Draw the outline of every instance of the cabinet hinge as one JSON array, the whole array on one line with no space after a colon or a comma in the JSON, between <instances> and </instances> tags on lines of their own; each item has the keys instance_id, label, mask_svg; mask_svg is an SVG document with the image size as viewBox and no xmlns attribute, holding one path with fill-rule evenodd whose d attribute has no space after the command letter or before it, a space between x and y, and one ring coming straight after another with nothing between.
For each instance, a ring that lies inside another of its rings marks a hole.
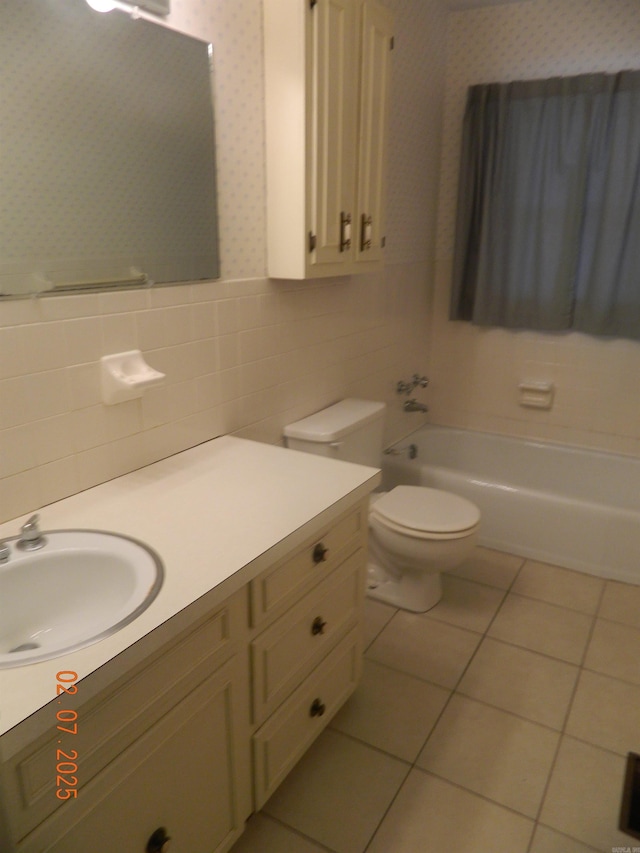
<instances>
[{"instance_id":1,"label":"cabinet hinge","mask_svg":"<svg viewBox=\"0 0 640 853\"><path fill-rule=\"evenodd\" d=\"M386 244L386 238L384 235L381 239L381 248L385 248Z\"/></svg>"},{"instance_id":2,"label":"cabinet hinge","mask_svg":"<svg viewBox=\"0 0 640 853\"><path fill-rule=\"evenodd\" d=\"M394 50L395 44L395 38L392 36L390 39L390 50Z\"/></svg>"},{"instance_id":3,"label":"cabinet hinge","mask_svg":"<svg viewBox=\"0 0 640 853\"><path fill-rule=\"evenodd\" d=\"M311 232L309 232L309 252L313 252L316 248L316 235Z\"/></svg>"}]
</instances>

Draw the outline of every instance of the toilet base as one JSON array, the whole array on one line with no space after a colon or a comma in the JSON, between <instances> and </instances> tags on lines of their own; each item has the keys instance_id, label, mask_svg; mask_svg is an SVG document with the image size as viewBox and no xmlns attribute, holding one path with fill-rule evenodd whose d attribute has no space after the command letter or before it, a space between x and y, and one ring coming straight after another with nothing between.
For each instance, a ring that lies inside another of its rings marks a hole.
<instances>
[{"instance_id":1,"label":"toilet base","mask_svg":"<svg viewBox=\"0 0 640 853\"><path fill-rule=\"evenodd\" d=\"M368 597L411 612L421 613L431 609L439 602L442 596L442 581L440 572L405 572L398 578L392 576L376 563L369 561L367 568L367 588L366 593Z\"/></svg>"}]
</instances>

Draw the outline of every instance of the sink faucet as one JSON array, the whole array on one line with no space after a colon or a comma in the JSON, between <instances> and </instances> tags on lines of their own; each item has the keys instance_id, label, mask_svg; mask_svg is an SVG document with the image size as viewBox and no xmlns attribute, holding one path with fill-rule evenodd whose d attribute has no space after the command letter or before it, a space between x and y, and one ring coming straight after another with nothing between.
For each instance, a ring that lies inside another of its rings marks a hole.
<instances>
[{"instance_id":1,"label":"sink faucet","mask_svg":"<svg viewBox=\"0 0 640 853\"><path fill-rule=\"evenodd\" d=\"M38 525L39 519L38 514L35 514L22 526L19 538L17 543L17 547L22 550L36 550L42 548L46 543L46 539L41 533Z\"/></svg>"},{"instance_id":2,"label":"sink faucet","mask_svg":"<svg viewBox=\"0 0 640 853\"><path fill-rule=\"evenodd\" d=\"M428 406L419 402L414 398L410 399L405 401L403 405L403 410L410 413L415 412L428 413Z\"/></svg>"}]
</instances>

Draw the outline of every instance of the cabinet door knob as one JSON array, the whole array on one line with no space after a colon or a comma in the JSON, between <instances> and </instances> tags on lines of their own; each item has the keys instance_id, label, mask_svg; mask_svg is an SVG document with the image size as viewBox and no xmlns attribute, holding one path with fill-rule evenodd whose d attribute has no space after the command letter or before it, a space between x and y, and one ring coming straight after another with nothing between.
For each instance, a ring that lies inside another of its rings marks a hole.
<instances>
[{"instance_id":1,"label":"cabinet door knob","mask_svg":"<svg viewBox=\"0 0 640 853\"><path fill-rule=\"evenodd\" d=\"M168 853L169 847L170 837L164 827L160 827L154 831L147 842L146 853Z\"/></svg>"},{"instance_id":2,"label":"cabinet door knob","mask_svg":"<svg viewBox=\"0 0 640 853\"><path fill-rule=\"evenodd\" d=\"M311 627L311 631L312 635L324 634L324 630L327 623L323 620L321 616L317 616L314 620Z\"/></svg>"},{"instance_id":3,"label":"cabinet door knob","mask_svg":"<svg viewBox=\"0 0 640 853\"><path fill-rule=\"evenodd\" d=\"M317 716L321 716L325 713L326 707L324 703L317 697L313 702L310 708L310 716L313 717Z\"/></svg>"},{"instance_id":4,"label":"cabinet door knob","mask_svg":"<svg viewBox=\"0 0 640 853\"><path fill-rule=\"evenodd\" d=\"M314 547L313 554L313 560L315 564L317 564L326 561L326 557L328 550L321 541Z\"/></svg>"}]
</instances>

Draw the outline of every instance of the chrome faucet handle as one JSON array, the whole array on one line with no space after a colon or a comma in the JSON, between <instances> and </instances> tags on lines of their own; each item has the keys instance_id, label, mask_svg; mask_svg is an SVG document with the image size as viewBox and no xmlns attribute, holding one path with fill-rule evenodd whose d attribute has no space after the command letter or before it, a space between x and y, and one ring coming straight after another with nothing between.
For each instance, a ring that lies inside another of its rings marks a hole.
<instances>
[{"instance_id":1,"label":"chrome faucet handle","mask_svg":"<svg viewBox=\"0 0 640 853\"><path fill-rule=\"evenodd\" d=\"M396 385L396 392L400 394L404 393L408 395L417 387L427 388L430 380L425 376L420 376L416 373L414 373L412 379L407 382L402 381L398 381Z\"/></svg>"},{"instance_id":2,"label":"chrome faucet handle","mask_svg":"<svg viewBox=\"0 0 640 853\"><path fill-rule=\"evenodd\" d=\"M34 550L43 547L47 540L42 535L39 528L39 514L34 514L21 528L19 539L17 546L23 550Z\"/></svg>"},{"instance_id":3,"label":"chrome faucet handle","mask_svg":"<svg viewBox=\"0 0 640 853\"><path fill-rule=\"evenodd\" d=\"M10 546L5 540L0 543L0 565L9 561L10 555Z\"/></svg>"}]
</instances>

